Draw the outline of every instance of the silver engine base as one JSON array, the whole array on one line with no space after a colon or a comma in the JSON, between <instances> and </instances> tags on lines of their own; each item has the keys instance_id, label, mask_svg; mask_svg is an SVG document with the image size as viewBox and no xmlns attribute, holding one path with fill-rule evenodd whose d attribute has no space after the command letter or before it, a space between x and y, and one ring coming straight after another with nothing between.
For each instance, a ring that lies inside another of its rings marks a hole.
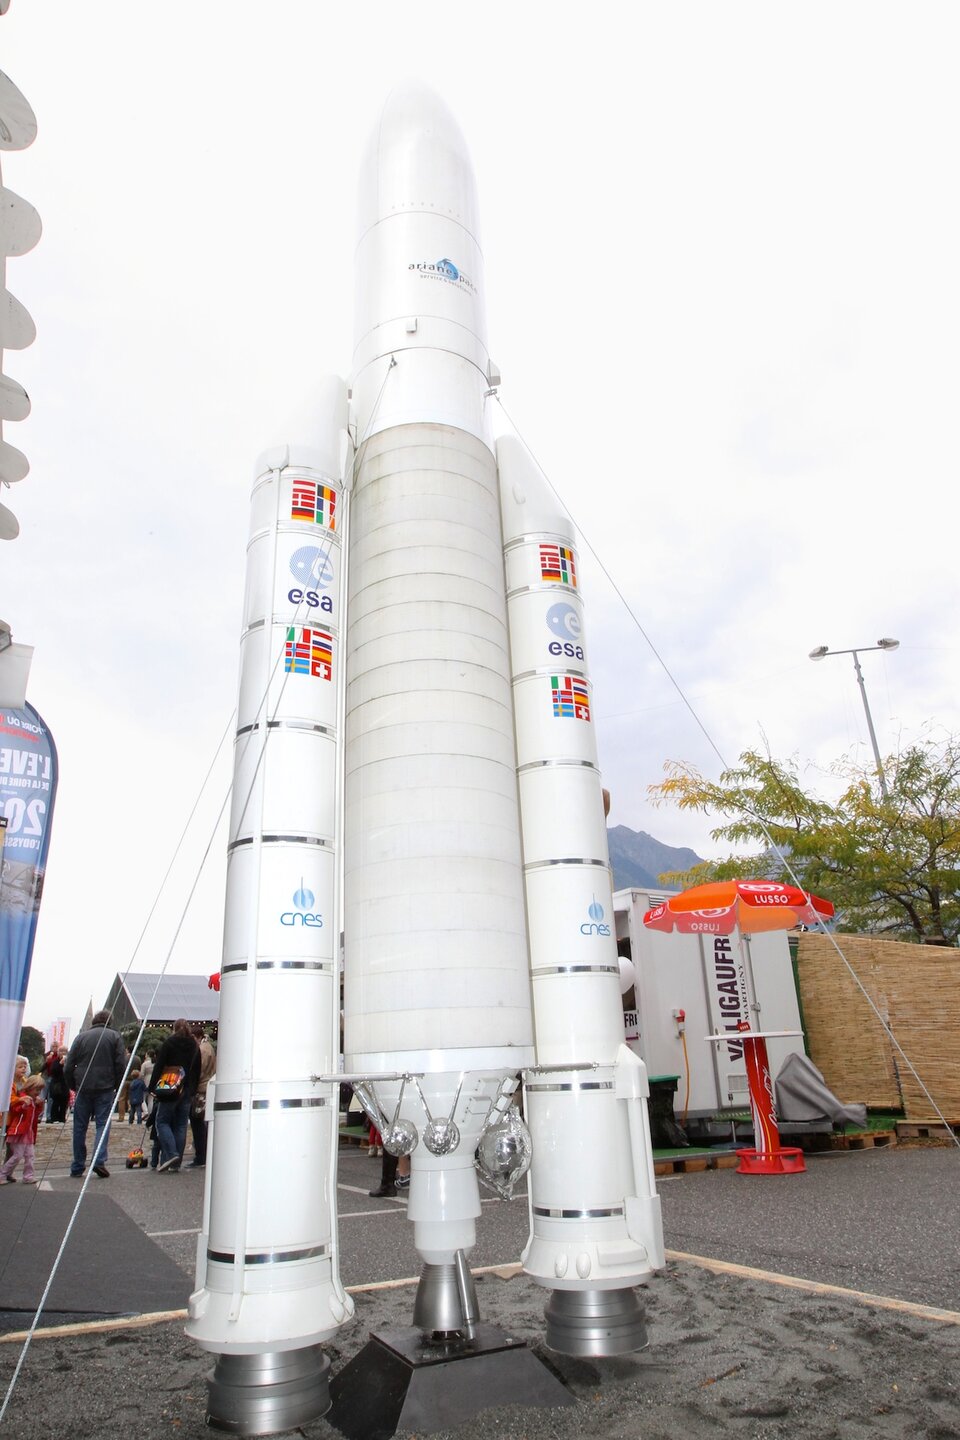
<instances>
[{"instance_id":1,"label":"silver engine base","mask_svg":"<svg viewBox=\"0 0 960 1440\"><path fill-rule=\"evenodd\" d=\"M211 1428L239 1436L269 1435L289 1430L324 1415L330 1406L329 1381L330 1361L318 1345L300 1349L247 1355L218 1355L215 1367L207 1374L208 1398L206 1422Z\"/></svg>"},{"instance_id":2,"label":"silver engine base","mask_svg":"<svg viewBox=\"0 0 960 1440\"><path fill-rule=\"evenodd\" d=\"M553 1291L545 1307L546 1328L545 1343L550 1349L565 1355L600 1357L627 1354L643 1349L648 1342L644 1310L634 1288L613 1290Z\"/></svg>"}]
</instances>

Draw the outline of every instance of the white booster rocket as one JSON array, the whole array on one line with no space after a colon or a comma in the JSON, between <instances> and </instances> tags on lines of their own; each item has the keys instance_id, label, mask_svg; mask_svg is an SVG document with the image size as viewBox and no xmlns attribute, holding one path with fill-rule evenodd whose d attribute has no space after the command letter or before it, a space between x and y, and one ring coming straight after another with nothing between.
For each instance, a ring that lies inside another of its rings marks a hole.
<instances>
[{"instance_id":1,"label":"white booster rocket","mask_svg":"<svg viewBox=\"0 0 960 1440\"><path fill-rule=\"evenodd\" d=\"M207 1118L210 1123L204 1214L197 1255L197 1287L190 1299L187 1331L199 1344L221 1356L211 1381L210 1414L221 1428L241 1435L291 1427L327 1408L327 1362L316 1347L353 1314L353 1303L340 1284L337 1265L336 1182L340 1086L314 1078L337 1069L339 1049L339 865L342 681L342 475L351 473L345 384L334 379L318 398L316 434L261 456L252 491L228 859L216 1077L207 1088Z\"/></svg>"},{"instance_id":2,"label":"white booster rocket","mask_svg":"<svg viewBox=\"0 0 960 1440\"><path fill-rule=\"evenodd\" d=\"M188 1333L221 1358L211 1381L210 1422L235 1433L256 1434L319 1413L318 1347L353 1311L338 1277L336 1223L338 940L342 883L344 1065L391 1151L412 1155L409 1214L424 1267L413 1322L426 1335L470 1334L476 1313L466 1264L481 1211L477 1174L505 1194L531 1163L530 1137L510 1100L521 1074L532 1141L527 1273L549 1290L547 1343L568 1353L609 1354L639 1348L646 1339L633 1288L664 1263L641 1061L625 1047L606 836L572 528L517 440L494 440L490 403L500 379L486 349L483 264L473 170L458 126L432 92L406 85L389 96L362 164L356 268L356 339L350 392L331 381L312 431L263 456L254 486L226 910L218 1072L212 1098L206 1205Z\"/></svg>"},{"instance_id":3,"label":"white booster rocket","mask_svg":"<svg viewBox=\"0 0 960 1440\"><path fill-rule=\"evenodd\" d=\"M624 1027L604 805L592 713L593 707L573 528L518 439L505 435L496 445L500 482L537 1065L525 1075L524 1096L533 1152L529 1181L530 1237L523 1256L525 1272L554 1293L547 1307L547 1344L564 1354L605 1355L633 1351L645 1345L644 1319L633 1287L664 1264L659 1198L656 1194L647 1104L649 1089L645 1064L624 1044Z\"/></svg>"}]
</instances>

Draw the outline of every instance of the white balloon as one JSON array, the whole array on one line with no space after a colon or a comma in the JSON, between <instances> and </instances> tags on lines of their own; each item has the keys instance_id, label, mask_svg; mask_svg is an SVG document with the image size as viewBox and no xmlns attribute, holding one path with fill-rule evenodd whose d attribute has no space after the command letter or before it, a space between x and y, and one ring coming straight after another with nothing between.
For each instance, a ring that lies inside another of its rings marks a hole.
<instances>
[{"instance_id":1,"label":"white balloon","mask_svg":"<svg viewBox=\"0 0 960 1440\"><path fill-rule=\"evenodd\" d=\"M635 966L631 959L623 956L619 956L620 978L620 985L621 995L626 994L635 983L636 975Z\"/></svg>"}]
</instances>

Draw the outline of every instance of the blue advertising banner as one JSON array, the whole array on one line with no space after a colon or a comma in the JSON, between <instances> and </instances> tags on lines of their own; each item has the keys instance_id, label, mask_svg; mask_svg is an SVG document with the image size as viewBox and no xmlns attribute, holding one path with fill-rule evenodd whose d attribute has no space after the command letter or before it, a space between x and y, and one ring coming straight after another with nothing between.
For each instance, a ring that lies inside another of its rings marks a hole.
<instances>
[{"instance_id":1,"label":"blue advertising banner","mask_svg":"<svg viewBox=\"0 0 960 1440\"><path fill-rule=\"evenodd\" d=\"M58 773L56 748L51 735L35 708L28 704L20 708L0 707L0 1112L7 1108L19 1040L47 856Z\"/></svg>"}]
</instances>

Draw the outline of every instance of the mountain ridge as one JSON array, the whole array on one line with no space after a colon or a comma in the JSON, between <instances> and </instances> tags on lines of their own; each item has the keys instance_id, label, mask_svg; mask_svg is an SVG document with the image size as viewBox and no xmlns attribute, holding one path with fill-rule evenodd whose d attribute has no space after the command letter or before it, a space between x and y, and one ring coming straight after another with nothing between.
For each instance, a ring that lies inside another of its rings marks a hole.
<instances>
[{"instance_id":1,"label":"mountain ridge","mask_svg":"<svg viewBox=\"0 0 960 1440\"><path fill-rule=\"evenodd\" d=\"M657 877L660 873L689 869L703 860L690 847L673 847L657 840L646 832L636 832L625 826L619 825L607 829L610 860L613 876L614 890L633 888L658 890L663 888Z\"/></svg>"}]
</instances>

